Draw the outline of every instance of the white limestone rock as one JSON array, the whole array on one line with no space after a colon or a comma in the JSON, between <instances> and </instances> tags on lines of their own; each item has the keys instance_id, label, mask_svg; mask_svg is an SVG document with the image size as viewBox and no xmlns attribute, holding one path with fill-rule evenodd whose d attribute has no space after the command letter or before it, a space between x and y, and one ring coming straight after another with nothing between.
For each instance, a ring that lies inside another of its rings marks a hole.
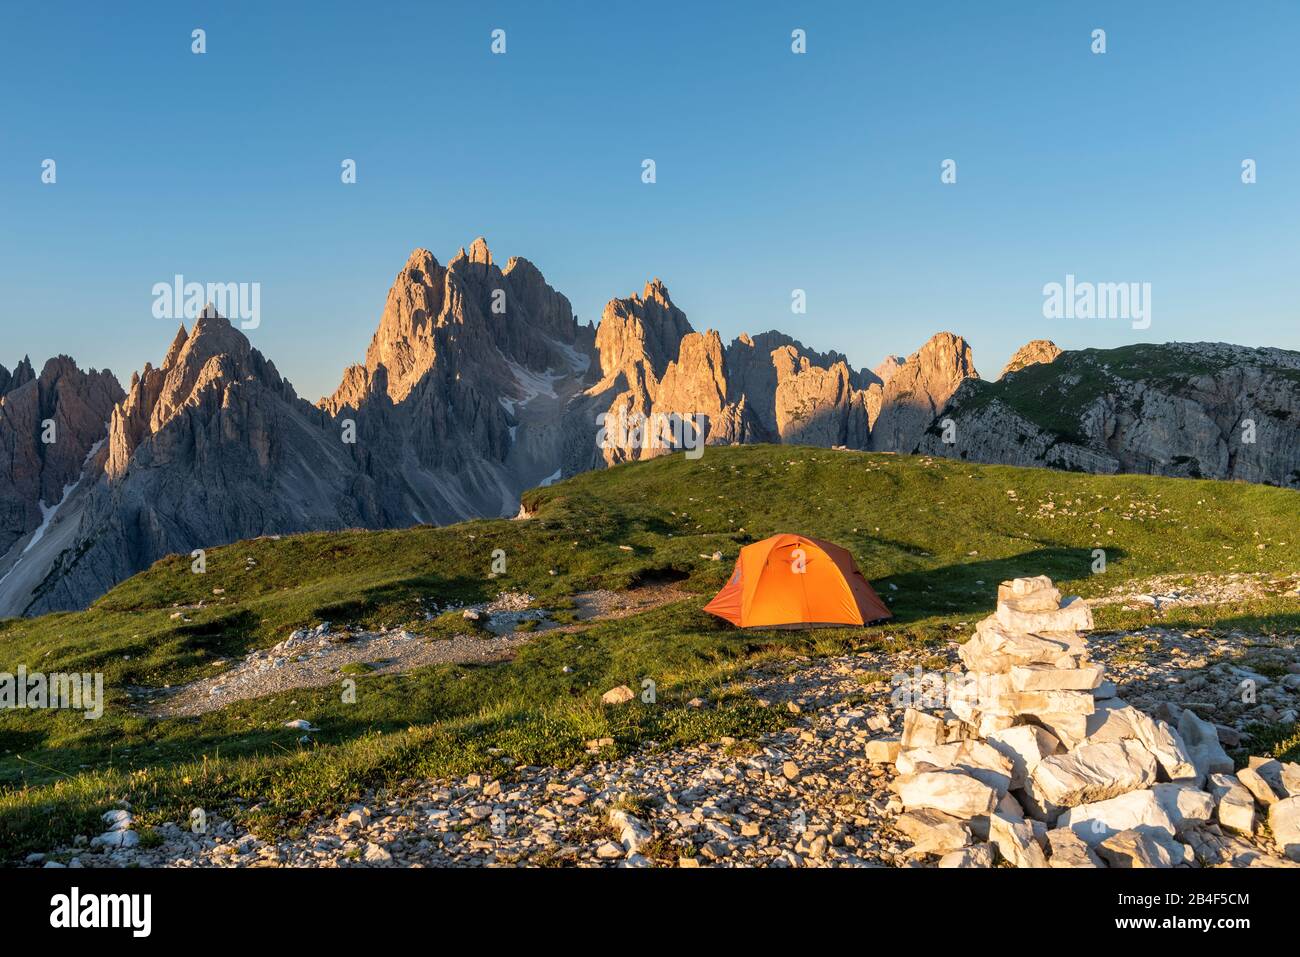
<instances>
[{"instance_id":1,"label":"white limestone rock","mask_svg":"<svg viewBox=\"0 0 1300 957\"><path fill-rule=\"evenodd\" d=\"M993 788L964 773L953 771L936 771L904 775L896 779L892 784L907 809L932 808L962 819L992 812L998 802L998 794Z\"/></svg>"},{"instance_id":2,"label":"white limestone rock","mask_svg":"<svg viewBox=\"0 0 1300 957\"><path fill-rule=\"evenodd\" d=\"M1061 594L1047 575L1041 575L1004 581L999 584L997 600L999 604L1008 604L1022 611L1050 611L1058 608L1061 601Z\"/></svg>"},{"instance_id":3,"label":"white limestone rock","mask_svg":"<svg viewBox=\"0 0 1300 957\"><path fill-rule=\"evenodd\" d=\"M994 812L989 819L991 841L998 849L1002 857L1017 868L1043 868L1048 866L1046 857L1042 848L1035 839L1032 826L1023 820L1015 821Z\"/></svg>"},{"instance_id":4,"label":"white limestone rock","mask_svg":"<svg viewBox=\"0 0 1300 957\"><path fill-rule=\"evenodd\" d=\"M947 734L945 723L941 718L913 708L905 710L903 731L901 737L901 747L904 752L914 748L931 746L945 743Z\"/></svg>"},{"instance_id":5,"label":"white limestone rock","mask_svg":"<svg viewBox=\"0 0 1300 957\"><path fill-rule=\"evenodd\" d=\"M1269 807L1268 816L1269 825L1275 841L1284 855L1291 861L1300 862L1300 797L1291 797L1273 804Z\"/></svg>"},{"instance_id":6,"label":"white limestone rock","mask_svg":"<svg viewBox=\"0 0 1300 957\"><path fill-rule=\"evenodd\" d=\"M1060 747L1060 741L1048 731L1035 725L1019 725L993 732L986 736L986 742L1010 761L1012 768L1010 788L1015 789L1022 788L1028 776L1042 759L1057 752Z\"/></svg>"},{"instance_id":7,"label":"white limestone rock","mask_svg":"<svg viewBox=\"0 0 1300 957\"><path fill-rule=\"evenodd\" d=\"M1180 715L1178 731L1195 767L1197 775L1203 779L1209 775L1217 773L1231 773L1235 765L1220 744L1217 731L1213 724L1202 719L1189 709L1184 709Z\"/></svg>"},{"instance_id":8,"label":"white limestone rock","mask_svg":"<svg viewBox=\"0 0 1300 957\"><path fill-rule=\"evenodd\" d=\"M1248 767L1237 770L1236 775L1238 780L1265 809L1278 801L1284 799L1287 795L1277 793L1271 783L1255 768Z\"/></svg>"},{"instance_id":9,"label":"white limestone rock","mask_svg":"<svg viewBox=\"0 0 1300 957\"><path fill-rule=\"evenodd\" d=\"M942 857L938 863L939 868L991 868L994 864L994 856L992 844L982 843L951 852Z\"/></svg>"},{"instance_id":10,"label":"white limestone rock","mask_svg":"<svg viewBox=\"0 0 1300 957\"><path fill-rule=\"evenodd\" d=\"M1182 835L1192 828L1208 822L1214 817L1216 805L1213 795L1190 784L1176 782L1156 784L1152 789L1160 805L1174 825L1175 834Z\"/></svg>"},{"instance_id":11,"label":"white limestone rock","mask_svg":"<svg viewBox=\"0 0 1300 957\"><path fill-rule=\"evenodd\" d=\"M1005 674L1015 665L1041 664L1057 667L1068 667L1086 652L1086 645L1076 635L1032 635L1003 627L993 615L977 623L975 635L959 648L958 655L969 671L981 674Z\"/></svg>"},{"instance_id":12,"label":"white limestone rock","mask_svg":"<svg viewBox=\"0 0 1300 957\"><path fill-rule=\"evenodd\" d=\"M1062 827L1047 831L1046 835L1049 851L1049 866L1056 868L1102 868L1106 866L1085 842L1069 828Z\"/></svg>"},{"instance_id":13,"label":"white limestone rock","mask_svg":"<svg viewBox=\"0 0 1300 957\"><path fill-rule=\"evenodd\" d=\"M1096 701L1096 708L1087 720L1087 736L1090 743L1114 742L1134 738L1155 756L1162 769L1170 780L1199 783L1200 778L1191 756L1178 732L1165 722L1154 719L1118 698Z\"/></svg>"},{"instance_id":14,"label":"white limestone rock","mask_svg":"<svg viewBox=\"0 0 1300 957\"><path fill-rule=\"evenodd\" d=\"M1169 838L1131 829L1114 834L1098 844L1096 848L1098 854L1112 868L1170 868L1189 859L1191 850Z\"/></svg>"},{"instance_id":15,"label":"white limestone rock","mask_svg":"<svg viewBox=\"0 0 1300 957\"><path fill-rule=\"evenodd\" d=\"M1120 742L1085 744L1065 754L1048 756L1038 763L1031 776L1038 792L1051 803L1067 807L1104 800L1154 783L1156 776L1156 759L1137 741L1125 740Z\"/></svg>"},{"instance_id":16,"label":"white limestone rock","mask_svg":"<svg viewBox=\"0 0 1300 957\"><path fill-rule=\"evenodd\" d=\"M1012 688L1017 691L1067 690L1092 691L1101 683L1104 670L1103 665L1096 663L1084 663L1075 668L1061 668L1039 664L1013 665L1009 671Z\"/></svg>"},{"instance_id":17,"label":"white limestone rock","mask_svg":"<svg viewBox=\"0 0 1300 957\"><path fill-rule=\"evenodd\" d=\"M982 741L972 739L910 750L901 753L896 763L897 770L902 774L911 774L921 770L934 770L955 769L963 771L997 791L1000 796L1006 793L1011 783L1013 769L1011 761L990 745Z\"/></svg>"},{"instance_id":18,"label":"white limestone rock","mask_svg":"<svg viewBox=\"0 0 1300 957\"><path fill-rule=\"evenodd\" d=\"M1087 714L1071 713L1056 713L1047 712L1034 714L1029 718L1034 723L1043 727L1059 740L1066 749L1072 749L1083 743L1087 736Z\"/></svg>"},{"instance_id":19,"label":"white limestone rock","mask_svg":"<svg viewBox=\"0 0 1300 957\"><path fill-rule=\"evenodd\" d=\"M1221 825L1246 834L1252 833L1255 821L1254 797L1238 780L1235 775L1215 773L1210 775L1209 784L1211 792L1217 804L1217 819Z\"/></svg>"},{"instance_id":20,"label":"white limestone rock","mask_svg":"<svg viewBox=\"0 0 1300 957\"><path fill-rule=\"evenodd\" d=\"M1057 609L1045 610L1034 610L1024 609L1010 602L999 602L996 613L998 623L1007 630L1022 633L1032 634L1087 631L1093 628L1093 619L1090 606L1082 598L1072 597L1066 599Z\"/></svg>"},{"instance_id":21,"label":"white limestone rock","mask_svg":"<svg viewBox=\"0 0 1300 957\"><path fill-rule=\"evenodd\" d=\"M1065 811L1058 820L1058 825L1072 830L1090 846L1095 846L1108 837L1121 831L1135 829L1145 832L1160 831L1172 838L1176 831L1175 825L1161 805L1152 790L1136 790L1110 799L1076 806Z\"/></svg>"},{"instance_id":22,"label":"white limestone rock","mask_svg":"<svg viewBox=\"0 0 1300 957\"><path fill-rule=\"evenodd\" d=\"M868 761L874 764L892 764L897 760L901 752L901 740L897 737L888 737L868 740L865 746L865 756Z\"/></svg>"},{"instance_id":23,"label":"white limestone rock","mask_svg":"<svg viewBox=\"0 0 1300 957\"><path fill-rule=\"evenodd\" d=\"M962 820L934 809L925 808L906 811L896 819L896 827L913 842L912 852L919 854L934 854L943 855L971 844L972 838L971 828Z\"/></svg>"}]
</instances>

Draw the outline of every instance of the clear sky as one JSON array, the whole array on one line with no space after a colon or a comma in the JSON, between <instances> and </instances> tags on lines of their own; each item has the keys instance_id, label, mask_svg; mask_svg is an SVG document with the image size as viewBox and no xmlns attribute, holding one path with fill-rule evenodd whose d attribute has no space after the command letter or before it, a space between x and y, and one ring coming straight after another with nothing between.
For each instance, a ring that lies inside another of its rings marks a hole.
<instances>
[{"instance_id":1,"label":"clear sky","mask_svg":"<svg viewBox=\"0 0 1300 957\"><path fill-rule=\"evenodd\" d=\"M1026 339L1048 336L1066 348L1201 339L1300 348L1300 3L913 2L535 2L524 3L5 3L0 38L0 363L64 353L122 377L163 356L176 324L152 316L152 285L172 279L261 283L262 324L248 335L309 400L333 390L345 365L362 359L391 281L413 247L426 246L443 262L481 233L499 260L526 255L587 321L658 274L695 325L731 336L775 327L869 367L945 328L966 335L986 376ZM1123 320L1044 319L1042 287L1070 273L1082 280L1152 283L1152 326L1140 332ZM807 314L791 314L791 289L807 290ZM1257 160L1258 183L1241 184L1242 159ZM790 52L792 29L807 30L807 54ZM344 158L357 160L357 184L339 182ZM957 160L957 184L940 183L940 163ZM206 29L207 53L191 54L192 29ZM506 55L491 54L492 29L506 30ZM1106 54L1090 52L1092 29L1106 29ZM41 184L43 159L57 160L57 183ZM657 183L641 183L642 159L656 160Z\"/></svg>"}]
</instances>

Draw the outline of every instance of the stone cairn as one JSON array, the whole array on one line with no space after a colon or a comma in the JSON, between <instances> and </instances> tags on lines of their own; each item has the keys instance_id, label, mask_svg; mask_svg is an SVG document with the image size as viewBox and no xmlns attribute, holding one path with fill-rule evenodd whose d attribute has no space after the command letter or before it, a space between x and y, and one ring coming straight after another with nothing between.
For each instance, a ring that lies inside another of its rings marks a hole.
<instances>
[{"instance_id":1,"label":"stone cairn","mask_svg":"<svg viewBox=\"0 0 1300 957\"><path fill-rule=\"evenodd\" d=\"M938 855L940 867L988 867L1000 860L1017 867L1295 866L1300 859L1300 765L1255 757L1239 772L1220 744L1215 726L1184 709L1177 729L1127 704L1089 656L1082 632L1093 628L1091 609L1081 598L1064 599L1046 575L1001 583L996 612L977 624L975 634L958 652L966 674L914 677L904 689L924 706L905 709L902 736L870 741L867 755L872 761L894 763L899 773L893 784L902 808L896 827L915 844L907 854L917 860ZM1273 843L1256 827L1266 818Z\"/></svg>"}]
</instances>

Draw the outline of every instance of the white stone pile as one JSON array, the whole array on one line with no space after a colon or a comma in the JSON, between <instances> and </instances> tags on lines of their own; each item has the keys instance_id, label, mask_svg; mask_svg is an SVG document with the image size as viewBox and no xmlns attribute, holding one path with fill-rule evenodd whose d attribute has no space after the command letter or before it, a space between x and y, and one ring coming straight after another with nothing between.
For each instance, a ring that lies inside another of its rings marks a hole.
<instances>
[{"instance_id":1,"label":"white stone pile","mask_svg":"<svg viewBox=\"0 0 1300 957\"><path fill-rule=\"evenodd\" d=\"M1046 575L1003 582L995 613L977 624L974 636L958 651L967 673L914 680L906 689L922 704L906 709L901 737L870 742L868 758L895 763L899 775L892 784L903 808L896 825L912 841L915 858L938 855L940 867L986 867L1000 859L1018 867L1168 867L1182 865L1291 866L1300 859L1300 765L1255 757L1236 775L1213 724L1184 709L1177 729L1127 704L1104 678L1102 665L1090 661L1083 632L1093 627L1091 608L1080 598L1063 599ZM1261 826L1265 816L1272 844Z\"/></svg>"}]
</instances>

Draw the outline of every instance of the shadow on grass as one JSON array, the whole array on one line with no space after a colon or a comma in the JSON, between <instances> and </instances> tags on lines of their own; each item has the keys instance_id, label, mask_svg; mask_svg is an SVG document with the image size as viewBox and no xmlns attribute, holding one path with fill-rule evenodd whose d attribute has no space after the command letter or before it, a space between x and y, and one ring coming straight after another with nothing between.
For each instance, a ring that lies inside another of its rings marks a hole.
<instances>
[{"instance_id":1,"label":"shadow on grass","mask_svg":"<svg viewBox=\"0 0 1300 957\"><path fill-rule=\"evenodd\" d=\"M895 616L892 622L901 625L937 615L962 615L993 612L999 583L1014 578L1047 575L1055 581L1066 581L1081 578L1090 573L1093 557L1090 548L1045 547L1005 558L972 561L925 570L920 570L876 579L872 584L883 597L895 596L889 585L897 585L897 595L890 607ZM1122 550L1111 548L1107 550L1107 561L1113 564L1125 557Z\"/></svg>"}]
</instances>

